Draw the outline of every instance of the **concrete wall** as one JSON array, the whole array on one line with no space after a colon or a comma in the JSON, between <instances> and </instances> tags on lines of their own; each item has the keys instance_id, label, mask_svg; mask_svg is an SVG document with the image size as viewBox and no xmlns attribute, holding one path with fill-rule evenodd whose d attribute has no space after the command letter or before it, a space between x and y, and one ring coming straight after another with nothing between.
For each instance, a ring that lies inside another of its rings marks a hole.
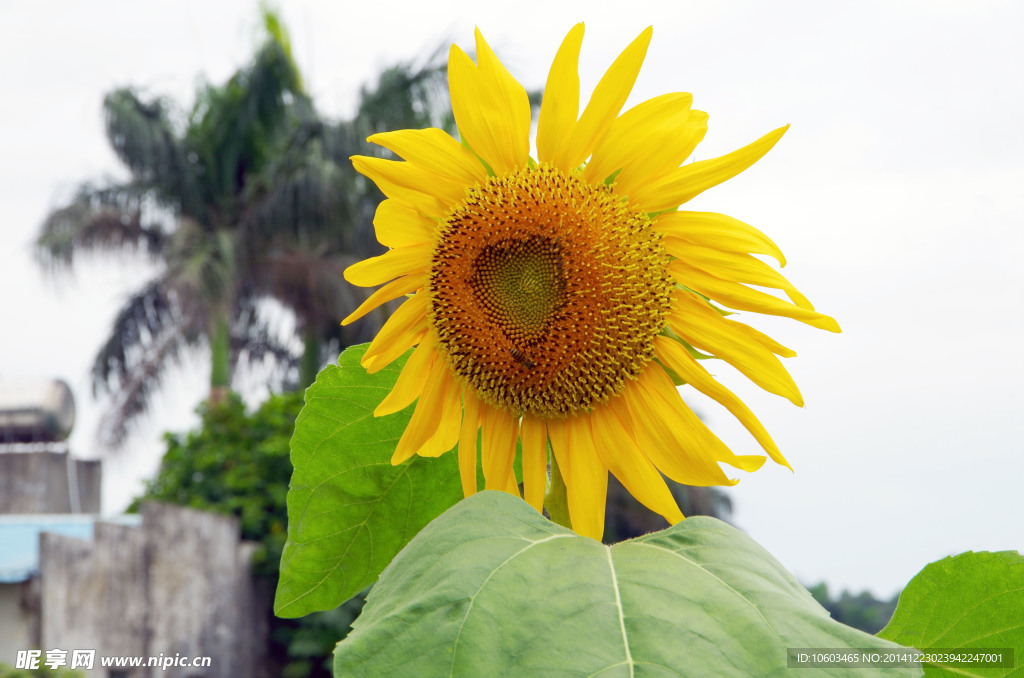
<instances>
[{"instance_id":1,"label":"concrete wall","mask_svg":"<svg viewBox=\"0 0 1024 678\"><path fill-rule=\"evenodd\" d=\"M14 666L17 656L17 651L32 649L35 644L32 636L33 620L25 606L25 589L27 582L17 583L0 583L0 662Z\"/></svg>"},{"instance_id":2,"label":"concrete wall","mask_svg":"<svg viewBox=\"0 0 1024 678\"><path fill-rule=\"evenodd\" d=\"M237 519L169 505L145 504L142 528L97 523L92 542L49 534L42 535L40 557L41 649L96 649L97 663L89 678L108 677L99 667L99 657L121 656L212 657L211 667L200 669L173 667L163 670L146 666L128 671L131 678L257 678L263 675L267 636L266 603L260 598L262 590L251 575L250 561L254 545L240 542Z\"/></svg>"},{"instance_id":3,"label":"concrete wall","mask_svg":"<svg viewBox=\"0 0 1024 678\"><path fill-rule=\"evenodd\" d=\"M68 452L38 451L21 452L0 452L0 514L21 513L101 513L101 483L102 477L101 462L97 460L71 460L70 470L68 464L69 456ZM77 489L79 507L72 506L70 478Z\"/></svg>"},{"instance_id":4,"label":"concrete wall","mask_svg":"<svg viewBox=\"0 0 1024 678\"><path fill-rule=\"evenodd\" d=\"M142 507L149 548L148 572L150 617L150 654L215 657L210 671L198 675L232 677L258 675L257 662L266 645L265 607L258 606L256 583L249 571L254 544L240 544L238 522L235 518L186 510L173 506L151 503ZM169 677L194 675L189 673L175 673L173 668L160 674Z\"/></svg>"}]
</instances>

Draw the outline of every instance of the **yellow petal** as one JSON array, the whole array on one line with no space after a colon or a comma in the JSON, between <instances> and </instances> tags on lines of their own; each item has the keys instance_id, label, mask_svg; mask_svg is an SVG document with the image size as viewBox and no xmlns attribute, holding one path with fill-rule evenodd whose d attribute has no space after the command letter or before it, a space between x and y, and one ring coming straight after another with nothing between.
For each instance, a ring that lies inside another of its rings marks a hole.
<instances>
[{"instance_id":1,"label":"yellow petal","mask_svg":"<svg viewBox=\"0 0 1024 678\"><path fill-rule=\"evenodd\" d=\"M726 326L728 330L740 343L747 342L758 345L771 352L781 357L793 357L797 355L795 351L782 345L772 338L765 334L749 326L737 321L730 321ZM709 306L703 299L696 299L705 307L721 316L722 312ZM689 294L681 290L678 294Z\"/></svg>"},{"instance_id":2,"label":"yellow petal","mask_svg":"<svg viewBox=\"0 0 1024 678\"><path fill-rule=\"evenodd\" d=\"M443 360L437 360L426 377L423 392L417 403L411 419L397 445L392 458L392 465L398 465L416 454L428 456L437 456L454 446L458 437L459 421L457 410L461 405L459 389L455 388L448 366ZM437 452L438 447L449 441L448 447Z\"/></svg>"},{"instance_id":3,"label":"yellow petal","mask_svg":"<svg viewBox=\"0 0 1024 678\"><path fill-rule=\"evenodd\" d=\"M584 33L584 23L579 23L572 28L563 41L557 52L548 75L538 119L537 142L538 159L542 162L554 162L558 147L567 136L576 122L579 111L579 94L580 86L578 72L579 54ZM569 172L573 167L555 165L557 168Z\"/></svg>"},{"instance_id":4,"label":"yellow petal","mask_svg":"<svg viewBox=\"0 0 1024 678\"><path fill-rule=\"evenodd\" d=\"M408 298L392 315L377 334L360 362L368 372L375 373L390 363L422 339L427 331L427 294L419 293Z\"/></svg>"},{"instance_id":5,"label":"yellow petal","mask_svg":"<svg viewBox=\"0 0 1024 678\"><path fill-rule=\"evenodd\" d=\"M380 256L372 257L354 264L346 268L343 274L345 279L352 284L365 287L376 286L402 276L424 272L429 267L432 250L431 245L423 244L393 249Z\"/></svg>"},{"instance_id":6,"label":"yellow petal","mask_svg":"<svg viewBox=\"0 0 1024 678\"><path fill-rule=\"evenodd\" d=\"M686 202L705 190L724 182L746 169L768 152L787 130L787 126L769 133L760 139L738 150L718 158L699 161L685 165L646 186L637 188L630 196L635 203L641 205L645 211L652 213L674 208Z\"/></svg>"},{"instance_id":7,"label":"yellow petal","mask_svg":"<svg viewBox=\"0 0 1024 678\"><path fill-rule=\"evenodd\" d=\"M711 275L729 281L755 285L783 290L798 307L813 311L815 307L787 279L768 265L749 254L730 252L701 246L669 235L663 241L665 248L671 255L683 260L688 265L698 268Z\"/></svg>"},{"instance_id":8,"label":"yellow petal","mask_svg":"<svg viewBox=\"0 0 1024 678\"><path fill-rule=\"evenodd\" d=\"M347 325L361 318L371 311L386 303L399 297L419 290L425 284L425 274L403 276L385 285L374 292L355 310L342 321L340 325Z\"/></svg>"},{"instance_id":9,"label":"yellow petal","mask_svg":"<svg viewBox=\"0 0 1024 678\"><path fill-rule=\"evenodd\" d=\"M743 337L748 341L757 343L773 353L782 357L796 357L796 352L780 344L772 338L749 326L735 321L732 326L735 333Z\"/></svg>"},{"instance_id":10,"label":"yellow petal","mask_svg":"<svg viewBox=\"0 0 1024 678\"><path fill-rule=\"evenodd\" d=\"M764 389L788 399L799 407L804 404L798 388L785 368L775 355L761 344L748 341L734 330L737 323L721 316L701 299L690 293L680 290L673 294L672 308L668 317L669 326L681 337L695 347L723 359Z\"/></svg>"},{"instance_id":11,"label":"yellow petal","mask_svg":"<svg viewBox=\"0 0 1024 678\"><path fill-rule=\"evenodd\" d=\"M743 424L774 461L791 468L766 430L756 417L742 401L713 377L677 342L667 337L659 336L655 338L655 352L659 361L696 389L723 405Z\"/></svg>"},{"instance_id":12,"label":"yellow petal","mask_svg":"<svg viewBox=\"0 0 1024 678\"><path fill-rule=\"evenodd\" d=\"M428 171L451 179L467 187L486 180L487 175L486 170L472 152L445 131L437 128L414 130L402 130L376 134L369 137L368 141L382 146L390 150L400 157Z\"/></svg>"},{"instance_id":13,"label":"yellow petal","mask_svg":"<svg viewBox=\"0 0 1024 678\"><path fill-rule=\"evenodd\" d=\"M681 260L674 260L669 265L669 270L680 284L714 300L734 309L791 318L817 328L839 333L841 330L835 320L830 317L812 310L801 307L766 293L755 290L738 283L719 278L687 264Z\"/></svg>"},{"instance_id":14,"label":"yellow petal","mask_svg":"<svg viewBox=\"0 0 1024 678\"><path fill-rule=\"evenodd\" d=\"M439 418L432 423L434 431L417 451L419 455L426 457L437 457L449 451L458 443L461 427L462 399L462 389L455 379L445 360L436 360L433 370L438 373L438 385L435 397L441 401L441 408Z\"/></svg>"},{"instance_id":15,"label":"yellow petal","mask_svg":"<svg viewBox=\"0 0 1024 678\"><path fill-rule=\"evenodd\" d=\"M568 507L573 530L580 534L600 541L603 536L607 487L607 470L600 461L594 445L593 435L587 415L583 414L566 420L551 419L547 421L548 433L554 455L566 485Z\"/></svg>"},{"instance_id":16,"label":"yellow petal","mask_svg":"<svg viewBox=\"0 0 1024 678\"><path fill-rule=\"evenodd\" d=\"M607 133L611 124L623 106L631 91L644 59L653 31L649 26L623 51L600 80L580 118L560 147L552 162L557 168L574 168L586 160Z\"/></svg>"},{"instance_id":17,"label":"yellow petal","mask_svg":"<svg viewBox=\"0 0 1024 678\"><path fill-rule=\"evenodd\" d=\"M430 217L442 217L448 210L450 205L460 202L465 196L466 186L454 180L431 172L412 163L360 156L353 156L351 160L355 169L373 181L387 197L399 200L418 210L424 215Z\"/></svg>"},{"instance_id":18,"label":"yellow petal","mask_svg":"<svg viewBox=\"0 0 1024 678\"><path fill-rule=\"evenodd\" d=\"M459 441L458 461L461 481L465 498L477 493L477 444L479 425L479 401L471 387L463 390L463 415Z\"/></svg>"},{"instance_id":19,"label":"yellow petal","mask_svg":"<svg viewBox=\"0 0 1024 678\"><path fill-rule=\"evenodd\" d=\"M522 463L524 492L525 500L539 512L542 511L547 481L547 439L544 420L527 412L522 418L520 436L522 444Z\"/></svg>"},{"instance_id":20,"label":"yellow petal","mask_svg":"<svg viewBox=\"0 0 1024 678\"><path fill-rule=\"evenodd\" d=\"M517 497L517 498L521 498L521 496L518 483L514 473L509 475L505 491L510 494Z\"/></svg>"},{"instance_id":21,"label":"yellow petal","mask_svg":"<svg viewBox=\"0 0 1024 678\"><path fill-rule=\"evenodd\" d=\"M424 245L432 242L434 226L437 220L425 217L415 210L393 199L386 199L379 204L374 217L373 223L376 236L379 242L383 245L390 248L397 248L414 245Z\"/></svg>"},{"instance_id":22,"label":"yellow petal","mask_svg":"<svg viewBox=\"0 0 1024 678\"><path fill-rule=\"evenodd\" d=\"M629 432L631 425L630 417L621 398L614 398L603 406L596 407L590 417L596 450L603 464L636 499L653 511L663 516L671 524L675 524L684 518L662 476L648 458L637 446Z\"/></svg>"},{"instance_id":23,"label":"yellow petal","mask_svg":"<svg viewBox=\"0 0 1024 678\"><path fill-rule=\"evenodd\" d=\"M485 481L485 489L508 491L510 475L514 478L513 467L519 430L519 419L507 410L480 402L482 457L482 465Z\"/></svg>"},{"instance_id":24,"label":"yellow petal","mask_svg":"<svg viewBox=\"0 0 1024 678\"><path fill-rule=\"evenodd\" d=\"M475 34L478 66L460 49L453 45L449 55L449 86L452 108L460 134L469 146L498 176L526 166L529 154L530 106L525 89L509 74L477 30Z\"/></svg>"},{"instance_id":25,"label":"yellow petal","mask_svg":"<svg viewBox=\"0 0 1024 678\"><path fill-rule=\"evenodd\" d=\"M718 465L718 460L732 453L699 419L683 402L671 381L659 365L650 362L635 382L630 383L621 396L625 403L641 448L660 471L677 482L695 486L732 485L738 482L729 479Z\"/></svg>"},{"instance_id":26,"label":"yellow petal","mask_svg":"<svg viewBox=\"0 0 1024 678\"><path fill-rule=\"evenodd\" d=\"M616 172L615 187L617 193L629 195L638 187L658 178L679 166L692 152L706 130L707 114L690 110L692 95L683 93L662 95L635 106L614 121L608 134L594 152L584 171L584 179L598 184Z\"/></svg>"},{"instance_id":27,"label":"yellow petal","mask_svg":"<svg viewBox=\"0 0 1024 678\"><path fill-rule=\"evenodd\" d=\"M653 160L650 164L642 162L641 158L635 157L632 163L626 165L616 178L616 193L631 195L640 187L657 180L676 169L680 163L690 156L706 134L708 125L708 114L702 111L690 110L686 122L676 133L648 152ZM654 140L648 140L648 144L653 146Z\"/></svg>"},{"instance_id":28,"label":"yellow petal","mask_svg":"<svg viewBox=\"0 0 1024 678\"><path fill-rule=\"evenodd\" d=\"M429 374L432 369L437 357L437 348L436 339L428 332L426 336L415 349L403 368L395 384L387 395L374 411L374 416L385 416L399 411L407 407L421 395L425 385L424 375Z\"/></svg>"},{"instance_id":29,"label":"yellow petal","mask_svg":"<svg viewBox=\"0 0 1024 678\"><path fill-rule=\"evenodd\" d=\"M684 93L667 93L645 101L633 107L612 121L608 133L595 150L583 173L584 179L592 183L599 183L621 169L639 154L646 161L646 154L638 147L652 138L662 139L685 124L692 100L692 95Z\"/></svg>"},{"instance_id":30,"label":"yellow petal","mask_svg":"<svg viewBox=\"0 0 1024 678\"><path fill-rule=\"evenodd\" d=\"M747 253L762 254L774 257L784 267L786 263L783 253L776 244L760 231L736 219L718 213L684 211L662 213L652 221L655 230L667 236L674 236L698 244L726 251Z\"/></svg>"},{"instance_id":31,"label":"yellow petal","mask_svg":"<svg viewBox=\"0 0 1024 678\"><path fill-rule=\"evenodd\" d=\"M475 29L476 55L480 77L494 88L494 99L499 102L503 117L492 121L496 133L495 138L501 142L499 147L505 152L501 163L489 163L496 172L506 172L526 166L530 151L531 108L525 88L509 73L486 42L479 29Z\"/></svg>"}]
</instances>

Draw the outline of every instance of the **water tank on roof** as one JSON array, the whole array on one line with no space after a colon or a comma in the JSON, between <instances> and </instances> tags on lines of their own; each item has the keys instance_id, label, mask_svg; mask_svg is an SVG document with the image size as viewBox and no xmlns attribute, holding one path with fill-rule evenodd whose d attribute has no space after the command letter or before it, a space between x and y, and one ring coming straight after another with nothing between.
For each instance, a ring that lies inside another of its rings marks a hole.
<instances>
[{"instance_id":1,"label":"water tank on roof","mask_svg":"<svg viewBox=\"0 0 1024 678\"><path fill-rule=\"evenodd\" d=\"M17 382L0 381L0 443L60 442L67 439L73 428L75 417L75 409L73 395L67 384L60 380Z\"/></svg>"}]
</instances>

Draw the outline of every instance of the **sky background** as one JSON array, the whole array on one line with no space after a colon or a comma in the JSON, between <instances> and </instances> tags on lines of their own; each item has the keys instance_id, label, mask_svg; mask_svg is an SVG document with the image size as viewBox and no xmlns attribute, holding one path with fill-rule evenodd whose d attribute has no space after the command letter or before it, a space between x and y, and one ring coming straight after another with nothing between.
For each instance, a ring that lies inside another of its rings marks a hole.
<instances>
[{"instance_id":1,"label":"sky background","mask_svg":"<svg viewBox=\"0 0 1024 678\"><path fill-rule=\"evenodd\" d=\"M766 231L787 255L786 276L845 330L838 336L788 321L740 316L799 352L786 362L808 403L802 409L760 390L723 364L715 372L756 411L796 470L767 466L730 489L737 523L803 581L891 595L927 563L961 551L1024 548L1024 271L1024 94L1019 84L1024 55L1024 3L992 0L731 1L695 2L481 3L477 2L349 3L283 0L278 5L291 32L295 56L321 112L337 118L350 114L360 85L397 60L422 59L444 41L471 49L474 24L527 88L540 88L562 36L579 20L587 22L580 67L584 99L612 59L648 24L655 35L629 105L668 91L693 92L694 107L710 113L708 134L695 153L698 160L729 152L784 124L793 125L781 142L752 169L690 202L689 208L727 213ZM100 102L105 91L130 84L190 106L200 78L220 84L251 55L260 33L256 2L94 0L90 2L0 0L0 87L0 380L64 378L76 393L78 417L71 448L81 457L99 457L95 430L103 404L90 397L89 368L118 308L151 272L146 265L107 259L81 262L72 278L44 276L31 259L31 243L46 213L70 196L80 181L123 174L104 136ZM121 511L159 464L161 432L194 426L194 407L204 395L208 366L199 355L171 374L124 453L105 455L104 510ZM717 404L691 397L713 428L738 452L755 453L757 444ZM265 394L243 380L241 388L253 403Z\"/></svg>"}]
</instances>

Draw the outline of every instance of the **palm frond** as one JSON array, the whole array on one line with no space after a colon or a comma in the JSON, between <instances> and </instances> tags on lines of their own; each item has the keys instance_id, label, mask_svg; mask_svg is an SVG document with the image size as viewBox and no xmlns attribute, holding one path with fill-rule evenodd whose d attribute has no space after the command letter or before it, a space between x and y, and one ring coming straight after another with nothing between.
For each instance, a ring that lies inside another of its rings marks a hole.
<instances>
[{"instance_id":1,"label":"palm frond","mask_svg":"<svg viewBox=\"0 0 1024 678\"><path fill-rule=\"evenodd\" d=\"M272 33L257 53L252 65L237 76L237 82L243 86L245 113L243 120L254 126L261 126L264 132L271 132L283 121L290 105L297 99L308 100L303 88L302 79L290 51L290 45L282 44Z\"/></svg>"},{"instance_id":2,"label":"palm frond","mask_svg":"<svg viewBox=\"0 0 1024 678\"><path fill-rule=\"evenodd\" d=\"M288 343L293 337L283 337L266 317L267 299L253 295L248 295L237 305L231 328L231 360L233 365L238 366L245 364L252 368L262 368L264 372L268 387L272 390L292 390L297 383L299 360L299 353L295 346Z\"/></svg>"},{"instance_id":3,"label":"palm frond","mask_svg":"<svg viewBox=\"0 0 1024 678\"><path fill-rule=\"evenodd\" d=\"M293 247L278 249L264 258L259 267L260 276L258 284L286 307L291 309L297 317L301 331L308 327L320 328L324 326L337 324L363 300L363 296L343 280L343 270L357 259L343 254L329 254L321 248L305 249Z\"/></svg>"},{"instance_id":4,"label":"palm frond","mask_svg":"<svg viewBox=\"0 0 1024 678\"><path fill-rule=\"evenodd\" d=\"M181 352L189 345L182 327L172 326L147 345L133 360L132 368L111 392L112 401L101 417L96 436L105 450L117 450L122 446L140 415L148 411L151 397L159 388L164 374L169 367L180 360Z\"/></svg>"},{"instance_id":5,"label":"palm frond","mask_svg":"<svg viewBox=\"0 0 1024 678\"><path fill-rule=\"evenodd\" d=\"M45 268L70 268L79 253L94 251L114 253L130 249L156 259L160 256L166 243L166 233L162 225L153 219L157 210L148 202L146 189L133 182L125 184L109 184L99 187L87 184L82 185L68 204L51 212L44 221L34 244L37 262Z\"/></svg>"},{"instance_id":6,"label":"palm frond","mask_svg":"<svg viewBox=\"0 0 1024 678\"><path fill-rule=\"evenodd\" d=\"M345 121L341 122L325 123L321 133L323 154L341 167L351 166L351 155L363 154L367 146L364 139L366 135L360 136L360 132L352 122Z\"/></svg>"},{"instance_id":7,"label":"palm frond","mask_svg":"<svg viewBox=\"0 0 1024 678\"><path fill-rule=\"evenodd\" d=\"M196 307L181 303L181 299L174 293L165 277L158 277L148 283L126 301L115 318L108 337L94 359L92 371L93 390L96 395L103 393L114 393L130 380L137 365L144 362L144 357L172 330L183 331L195 325L194 319L186 317L192 315Z\"/></svg>"},{"instance_id":8,"label":"palm frond","mask_svg":"<svg viewBox=\"0 0 1024 678\"><path fill-rule=\"evenodd\" d=\"M251 192L246 201L250 208L243 216L241 226L246 235L243 240L251 257L269 249L277 242L283 240L305 246L314 243L331 243L336 248L346 248L350 246L353 207L350 200L354 192L346 189L353 177L332 160L325 158L319 140L315 139L305 142L305 148L285 148L272 163L267 165L256 181L251 182Z\"/></svg>"},{"instance_id":9,"label":"palm frond","mask_svg":"<svg viewBox=\"0 0 1024 678\"><path fill-rule=\"evenodd\" d=\"M447 68L444 62L445 50L441 44L419 67L412 62L402 62L384 70L379 76L373 88L361 87L360 101L355 120L364 136L393 129L435 127L454 132L454 120L450 113L447 84Z\"/></svg>"},{"instance_id":10,"label":"palm frond","mask_svg":"<svg viewBox=\"0 0 1024 678\"><path fill-rule=\"evenodd\" d=\"M189 154L174 128L165 101L158 98L148 101L141 100L136 92L128 87L109 92L104 99L104 110L107 136L116 154L130 168L136 184L155 190L160 202L172 210L205 219L205 212L196 181L196 157Z\"/></svg>"},{"instance_id":11,"label":"palm frond","mask_svg":"<svg viewBox=\"0 0 1024 678\"><path fill-rule=\"evenodd\" d=\"M274 139L288 115L293 114L306 119L313 117L312 104L302 90L301 77L289 51L271 35L255 55L251 64L240 70L222 87L207 86L199 91L186 136L186 144L199 160L203 168L205 198L208 203L217 205L225 220L232 221L248 176L259 171L272 151Z\"/></svg>"},{"instance_id":12,"label":"palm frond","mask_svg":"<svg viewBox=\"0 0 1024 678\"><path fill-rule=\"evenodd\" d=\"M301 74L294 62L291 46L290 33L282 21L277 11L265 2L261 2L261 10L263 25L268 41L277 44L291 63L296 78L297 86L295 91L300 92L304 91Z\"/></svg>"},{"instance_id":13,"label":"palm frond","mask_svg":"<svg viewBox=\"0 0 1024 678\"><path fill-rule=\"evenodd\" d=\"M111 449L118 449L130 432L132 422L148 409L151 396L159 388L162 375L173 364L177 364L185 348L198 345L204 333L202 308L197 302L175 290L165 275L151 281L128 299L116 316L108 337L94 359L92 370L93 395L109 395L112 401L101 419L98 435L100 442Z\"/></svg>"}]
</instances>

